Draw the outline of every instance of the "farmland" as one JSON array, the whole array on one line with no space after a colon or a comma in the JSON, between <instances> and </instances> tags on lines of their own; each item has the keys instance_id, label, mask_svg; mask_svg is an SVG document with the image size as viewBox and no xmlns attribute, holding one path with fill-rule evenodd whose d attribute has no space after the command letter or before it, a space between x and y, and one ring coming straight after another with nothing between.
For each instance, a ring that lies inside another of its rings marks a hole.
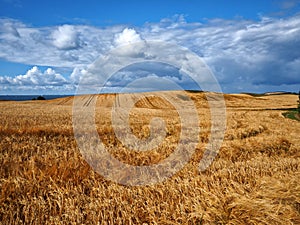
<instances>
[{"instance_id":1,"label":"farmland","mask_svg":"<svg viewBox=\"0 0 300 225\"><path fill-rule=\"evenodd\" d=\"M73 97L52 100L16 102L4 101L0 102L0 224L157 224L300 224L300 122L281 116L287 109L296 107L297 95L273 95L256 97L245 94L228 94L224 95L226 106L226 130L223 143L216 158L206 171L198 172L198 166L209 138L211 121L210 112L204 93L196 93L188 92L189 96L194 102L198 112L200 129L199 141L189 163L172 177L160 183L143 186L126 186L107 180L100 174L96 173L84 159L74 137L72 119ZM111 107L115 98L114 94L97 95L96 116L97 132L110 153L116 158L130 165L149 165L157 163L171 154L178 142L180 127L180 118L172 105L154 97L141 99L131 111L129 122L132 132L140 139L147 137L150 131L148 124L152 117L162 117L166 122L166 136L164 142L157 148L152 151L139 152L126 149L116 138L110 119ZM79 96L84 101L88 101L86 96ZM178 96L181 92L169 92Z\"/></svg>"}]
</instances>

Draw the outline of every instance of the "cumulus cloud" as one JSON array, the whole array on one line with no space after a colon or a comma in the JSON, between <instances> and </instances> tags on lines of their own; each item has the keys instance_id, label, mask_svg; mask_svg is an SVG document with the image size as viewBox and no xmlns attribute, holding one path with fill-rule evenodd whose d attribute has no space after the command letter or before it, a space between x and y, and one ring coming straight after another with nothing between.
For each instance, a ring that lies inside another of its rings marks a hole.
<instances>
[{"instance_id":1,"label":"cumulus cloud","mask_svg":"<svg viewBox=\"0 0 300 225\"><path fill-rule=\"evenodd\" d=\"M81 77L85 75L86 75L87 71L87 69L82 67L75 67L72 72L70 76L70 81L74 84L78 84L79 82Z\"/></svg>"},{"instance_id":2,"label":"cumulus cloud","mask_svg":"<svg viewBox=\"0 0 300 225\"><path fill-rule=\"evenodd\" d=\"M142 40L140 36L134 29L126 28L122 31L122 32L115 35L114 41L116 45L116 46L127 45L132 43L141 41Z\"/></svg>"},{"instance_id":3,"label":"cumulus cloud","mask_svg":"<svg viewBox=\"0 0 300 225\"><path fill-rule=\"evenodd\" d=\"M75 30L73 26L69 25L64 25L59 27L54 31L52 35L53 39L53 43L56 48L63 50L69 50L78 48L80 45L79 35L77 31Z\"/></svg>"},{"instance_id":4,"label":"cumulus cloud","mask_svg":"<svg viewBox=\"0 0 300 225\"><path fill-rule=\"evenodd\" d=\"M163 19L157 23L148 23L143 26L134 29L123 26L114 26L101 28L84 25L65 25L58 27L43 27L39 28L31 27L21 22L9 19L0 19L0 58L14 62L55 67L61 67L74 69L67 82L76 83L88 65L95 61L99 56L105 57L108 52L116 47L138 42L152 40L164 41L180 45L189 49L202 57L214 73L224 90L228 92L235 91L252 91L256 90L290 88L294 90L300 83L300 50L300 15L295 15L279 19L275 18L263 17L258 21L253 21L241 19L237 20L211 19L203 23L187 23L182 16L169 19ZM145 55L141 44L141 48L130 49L130 45L125 52L118 52L123 56L149 59L150 55ZM10 79L2 77L2 84ZM287 6L293 5L287 2Z\"/></svg>"},{"instance_id":5,"label":"cumulus cloud","mask_svg":"<svg viewBox=\"0 0 300 225\"><path fill-rule=\"evenodd\" d=\"M51 68L46 69L43 73L37 66L35 66L30 69L23 75L19 75L15 77L5 76L0 76L0 84L4 85L19 86L59 86L63 85L68 84L68 81L60 74L56 72Z\"/></svg>"},{"instance_id":6,"label":"cumulus cloud","mask_svg":"<svg viewBox=\"0 0 300 225\"><path fill-rule=\"evenodd\" d=\"M14 94L31 94L34 92L46 94L53 94L64 93L62 94L70 93L74 93L75 89L75 85L69 80L63 77L62 75L51 68L47 68L46 70L42 71L35 65L24 74L18 75L14 77L8 76L0 76L0 94L7 94L7 92L11 92Z\"/></svg>"}]
</instances>

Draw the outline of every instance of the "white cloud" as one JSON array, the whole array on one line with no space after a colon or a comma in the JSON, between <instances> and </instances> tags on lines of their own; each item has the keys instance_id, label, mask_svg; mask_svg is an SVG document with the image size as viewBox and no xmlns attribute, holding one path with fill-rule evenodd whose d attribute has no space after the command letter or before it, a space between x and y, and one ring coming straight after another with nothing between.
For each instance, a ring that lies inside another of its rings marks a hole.
<instances>
[{"instance_id":1,"label":"white cloud","mask_svg":"<svg viewBox=\"0 0 300 225\"><path fill-rule=\"evenodd\" d=\"M19 86L59 86L64 85L69 83L62 75L56 72L51 68L49 68L43 72L39 70L37 66L34 66L23 75L19 75L15 77L4 76L0 76L0 83L4 85Z\"/></svg>"},{"instance_id":2,"label":"white cloud","mask_svg":"<svg viewBox=\"0 0 300 225\"><path fill-rule=\"evenodd\" d=\"M75 83L86 67L100 56L104 56L115 47L147 40L155 40L173 43L186 47L203 57L217 77L225 91L240 91L244 87L246 91L256 90L268 87L273 88L288 87L295 88L295 85L300 84L299 74L300 62L300 15L278 19L262 17L260 21L238 20L225 20L221 19L209 20L204 24L186 22L182 16L170 19L163 19L158 23L148 23L143 26L134 29L121 26L114 26L103 28L84 25L65 25L58 27L43 27L39 28L31 27L15 20L9 19L0 19L0 58L10 61L15 62L53 67L61 67L74 69L68 80ZM142 45L140 49L128 47L125 52L118 52L125 57L147 58L152 56L144 55ZM1 77L0 83L4 83L16 78L9 78ZM34 85L34 75L31 76L30 84ZM22 77L23 83L29 82L28 78ZM35 79L43 79L39 77ZM11 85L15 84L11 81Z\"/></svg>"},{"instance_id":3,"label":"white cloud","mask_svg":"<svg viewBox=\"0 0 300 225\"><path fill-rule=\"evenodd\" d=\"M78 84L79 82L81 77L83 76L87 73L87 69L85 68L75 67L72 72L70 76L70 81L75 84Z\"/></svg>"},{"instance_id":4,"label":"white cloud","mask_svg":"<svg viewBox=\"0 0 300 225\"><path fill-rule=\"evenodd\" d=\"M21 37L17 29L18 26L22 26L21 25L18 21L6 19L2 19L0 26L0 34L1 34L0 38L3 39L11 39L15 40Z\"/></svg>"},{"instance_id":5,"label":"white cloud","mask_svg":"<svg viewBox=\"0 0 300 225\"><path fill-rule=\"evenodd\" d=\"M115 35L114 44L115 42L116 46L127 45L135 42L139 42L143 40L141 38L140 36L134 29L126 28L122 31L122 32Z\"/></svg>"},{"instance_id":6,"label":"white cloud","mask_svg":"<svg viewBox=\"0 0 300 225\"><path fill-rule=\"evenodd\" d=\"M73 28L63 26L59 27L41 27L39 28L31 27L20 22L10 19L0 19L0 58L4 59L8 61L32 65L73 68L77 66L85 66L91 63L102 54L103 54L110 50L115 45L113 44L115 34L122 32L124 28L123 26L116 26L105 29L89 26L70 26ZM13 38L13 31L9 33L7 29L15 30L19 33L19 37L14 35ZM70 33L71 37L67 37Z\"/></svg>"},{"instance_id":7,"label":"white cloud","mask_svg":"<svg viewBox=\"0 0 300 225\"><path fill-rule=\"evenodd\" d=\"M14 77L8 76L0 76L0 94L5 94L9 93L16 94L34 94L32 93L41 94L60 94L58 93L65 94L74 93L76 85L65 78L59 73L57 73L53 68L48 68L44 71L42 71L36 66L34 66L25 73Z\"/></svg>"},{"instance_id":8,"label":"white cloud","mask_svg":"<svg viewBox=\"0 0 300 225\"><path fill-rule=\"evenodd\" d=\"M58 49L65 50L69 50L78 48L80 45L79 35L72 25L64 25L59 27L54 31L52 35L53 39L53 43Z\"/></svg>"}]
</instances>

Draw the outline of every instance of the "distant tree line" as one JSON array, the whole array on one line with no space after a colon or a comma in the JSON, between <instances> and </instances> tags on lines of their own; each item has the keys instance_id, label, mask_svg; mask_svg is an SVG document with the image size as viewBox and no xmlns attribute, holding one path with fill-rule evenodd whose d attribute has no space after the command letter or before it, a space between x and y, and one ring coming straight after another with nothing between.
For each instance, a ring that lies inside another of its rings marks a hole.
<instances>
[{"instance_id":1,"label":"distant tree line","mask_svg":"<svg viewBox=\"0 0 300 225\"><path fill-rule=\"evenodd\" d=\"M37 98L33 98L32 100L47 100L42 96L38 96Z\"/></svg>"}]
</instances>

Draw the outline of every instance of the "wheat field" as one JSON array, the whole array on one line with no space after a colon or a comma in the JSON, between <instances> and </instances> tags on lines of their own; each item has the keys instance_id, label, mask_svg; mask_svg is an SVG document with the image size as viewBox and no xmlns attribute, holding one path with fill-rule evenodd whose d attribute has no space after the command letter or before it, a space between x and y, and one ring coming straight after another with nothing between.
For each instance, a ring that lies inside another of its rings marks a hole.
<instances>
[{"instance_id":1,"label":"wheat field","mask_svg":"<svg viewBox=\"0 0 300 225\"><path fill-rule=\"evenodd\" d=\"M217 156L206 171L198 172L198 165L210 136L210 112L204 93L196 93L188 92L189 97L194 101L198 112L200 131L198 143L190 161L182 170L163 182L144 186L131 186L121 185L106 179L94 171L84 159L74 137L72 122L73 97L52 100L16 102L0 101L0 224L177 224L300 224L300 122L282 117L287 108L296 108L297 95L275 95L256 97L244 94L228 94L224 96L226 104L226 130L223 143ZM141 99L130 112L130 125L132 133L141 139L150 135L149 120L156 115L166 120L166 137L162 144L152 151L139 152L126 149L115 136L110 117L111 107L115 98L114 94L96 95L96 116L97 132L110 153L116 158L128 164L141 166L154 164L170 155L178 143L180 127L180 120L174 107L163 100L154 97ZM90 96L80 96L88 104ZM169 92L170 94L181 95L181 92Z\"/></svg>"}]
</instances>

